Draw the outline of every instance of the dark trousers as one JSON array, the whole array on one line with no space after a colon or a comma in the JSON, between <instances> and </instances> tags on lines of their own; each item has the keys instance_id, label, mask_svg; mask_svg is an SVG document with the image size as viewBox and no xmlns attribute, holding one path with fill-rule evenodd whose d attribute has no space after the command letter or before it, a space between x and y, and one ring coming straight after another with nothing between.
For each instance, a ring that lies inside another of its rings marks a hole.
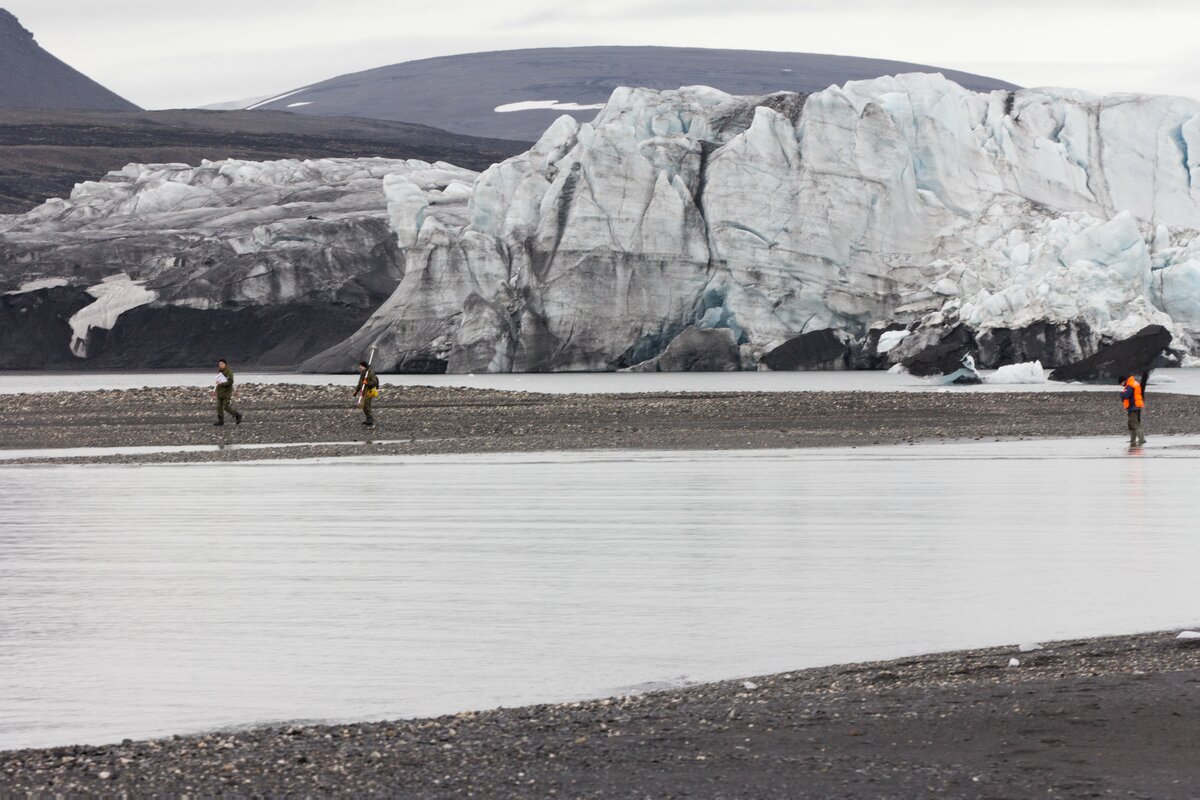
<instances>
[{"instance_id":1,"label":"dark trousers","mask_svg":"<svg viewBox=\"0 0 1200 800\"><path fill-rule=\"evenodd\" d=\"M372 412L372 406L374 398L368 394L365 389L362 396L362 409L366 422L374 423Z\"/></svg>"},{"instance_id":2,"label":"dark trousers","mask_svg":"<svg viewBox=\"0 0 1200 800\"><path fill-rule=\"evenodd\" d=\"M223 421L226 412L236 417L240 416L239 412L231 406L232 394L224 394L218 393L216 398L217 406L217 415L219 421Z\"/></svg>"},{"instance_id":3,"label":"dark trousers","mask_svg":"<svg viewBox=\"0 0 1200 800\"><path fill-rule=\"evenodd\" d=\"M1135 446L1142 444L1146 441L1144 436L1141 431L1141 409L1128 409L1128 428L1130 432L1130 445Z\"/></svg>"}]
</instances>

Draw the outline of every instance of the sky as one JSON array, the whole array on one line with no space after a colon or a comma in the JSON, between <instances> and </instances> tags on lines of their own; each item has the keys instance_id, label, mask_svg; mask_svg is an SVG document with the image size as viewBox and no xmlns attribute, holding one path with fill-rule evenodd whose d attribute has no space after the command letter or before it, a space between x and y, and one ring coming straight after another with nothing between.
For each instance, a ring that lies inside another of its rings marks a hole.
<instances>
[{"instance_id":1,"label":"sky","mask_svg":"<svg viewBox=\"0 0 1200 800\"><path fill-rule=\"evenodd\" d=\"M656 45L813 52L908 61L987 75L1025 86L1067 86L1097 93L1144 92L1200 97L1200 5L1196 0L907 0L469 0L203 0L0 0L49 52L134 103L147 108L190 107L280 93L335 76L409 60L450 54L531 47L598 45Z\"/></svg>"}]
</instances>

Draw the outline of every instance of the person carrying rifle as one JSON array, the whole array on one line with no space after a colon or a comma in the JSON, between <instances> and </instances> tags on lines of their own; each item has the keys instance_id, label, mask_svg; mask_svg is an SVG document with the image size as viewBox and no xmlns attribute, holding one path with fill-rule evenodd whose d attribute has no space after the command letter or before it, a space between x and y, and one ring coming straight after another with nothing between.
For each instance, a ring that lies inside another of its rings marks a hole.
<instances>
[{"instance_id":1,"label":"person carrying rifle","mask_svg":"<svg viewBox=\"0 0 1200 800\"><path fill-rule=\"evenodd\" d=\"M374 419L372 413L372 402L379 394L379 381L376 374L367 361L359 361L359 367L360 377L355 391L355 395L362 409L365 418L362 423L365 426L374 426Z\"/></svg>"}]
</instances>

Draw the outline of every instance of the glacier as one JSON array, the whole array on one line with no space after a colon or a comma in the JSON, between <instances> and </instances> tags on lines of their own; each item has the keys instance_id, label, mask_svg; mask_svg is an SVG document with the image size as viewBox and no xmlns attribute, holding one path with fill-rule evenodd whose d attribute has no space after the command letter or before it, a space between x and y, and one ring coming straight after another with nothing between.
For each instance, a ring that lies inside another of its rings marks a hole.
<instances>
[{"instance_id":1,"label":"glacier","mask_svg":"<svg viewBox=\"0 0 1200 800\"><path fill-rule=\"evenodd\" d=\"M357 331L303 360L306 371L345 370L375 343L382 370L474 372L659 369L670 363L728 363L731 345L741 369L761 369L765 355L802 334L833 330L850 351L843 363L890 367L965 329L983 369L1036 360L1054 368L1155 323L1170 330L1177 357L1200 355L1200 102L1184 98L1129 94L1100 97L1064 88L974 93L936 74L907 74L831 87L818 93L740 97L699 85L667 91L619 87L591 123L560 117L530 150L477 174L445 164L360 160L131 166L19 217L0 217L0 290L58 278L91 288L121 272L153 294L146 307L238 308L306 300L356 309L365 317ZM662 358L674 340L686 334L688 358Z\"/></svg>"},{"instance_id":2,"label":"glacier","mask_svg":"<svg viewBox=\"0 0 1200 800\"><path fill-rule=\"evenodd\" d=\"M134 350L102 365L183 366L213 348L222 352L236 340L242 344L240 359L294 366L300 360L345 338L393 293L405 273L405 247L416 241L418 226L440 220L449 227L463 227L475 172L443 163L368 158L257 162L233 160L187 164L130 165L99 180L78 184L69 198L54 199L21 216L0 216L0 291L0 301L14 305L31 295L58 297L87 293L67 308L70 330L60 347L70 357L59 365L96 363L116 347ZM23 322L40 307L61 316L63 303L24 301ZM47 353L33 347L30 362L0 358L0 366L37 367ZM51 320L42 326L43 335L59 335Z\"/></svg>"},{"instance_id":3,"label":"glacier","mask_svg":"<svg viewBox=\"0 0 1200 800\"><path fill-rule=\"evenodd\" d=\"M895 364L965 324L981 341L981 367L1036 360L1055 366L1154 323L1170 328L1181 351L1194 352L1200 281L1200 104L1188 99L1142 95L1094 96L1070 90L1042 89L984 94L968 91L938 75L913 74L853 83L805 96L787 93L747 99L700 86L670 91L619 89L591 124L560 118L529 152L492 167L475 182L467 226L444 244L428 238L421 259L437 272L410 275L354 338L307 362L311 369L333 368L378 340L388 365L444 363L451 370L612 370L654 359L687 328L727 328L737 338L745 368L757 367L765 354L800 334L829 328L863 340L870 330L901 322L907 334L884 339L884 366ZM1046 327L1067 332L1046 343Z\"/></svg>"}]
</instances>

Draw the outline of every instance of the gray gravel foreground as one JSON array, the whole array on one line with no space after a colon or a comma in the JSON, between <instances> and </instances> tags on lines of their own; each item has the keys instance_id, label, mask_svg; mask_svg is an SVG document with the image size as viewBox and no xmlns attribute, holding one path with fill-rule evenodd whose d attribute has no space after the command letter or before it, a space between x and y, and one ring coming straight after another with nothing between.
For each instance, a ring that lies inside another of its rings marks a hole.
<instances>
[{"instance_id":1,"label":"gray gravel foreground","mask_svg":"<svg viewBox=\"0 0 1200 800\"><path fill-rule=\"evenodd\" d=\"M459 714L432 719L338 725L277 726L97 747L66 747L0 753L0 796L154 796L309 797L379 795L409 798L974 798L1087 797L1196 798L1200 779L1200 645L1162 633L1059 642L1025 654L1013 646L821 668L594 701Z\"/></svg>"},{"instance_id":2,"label":"gray gravel foreground","mask_svg":"<svg viewBox=\"0 0 1200 800\"><path fill-rule=\"evenodd\" d=\"M246 413L244 425L213 428L214 410L206 391L186 387L12 395L0 406L0 449L307 443L310 447L123 456L82 459L107 462L218 461L368 454L515 452L593 449L736 449L887 444L934 440L1089 436L1108 435L1119 441L1126 436L1124 414L1114 393L885 393L863 392L565 395L432 387L386 387L376 407L377 426L364 429L347 386L252 385L243 385L235 404ZM1145 420L1146 435L1200 433L1200 397L1150 393ZM366 440L402 442L384 445L336 444Z\"/></svg>"}]
</instances>

